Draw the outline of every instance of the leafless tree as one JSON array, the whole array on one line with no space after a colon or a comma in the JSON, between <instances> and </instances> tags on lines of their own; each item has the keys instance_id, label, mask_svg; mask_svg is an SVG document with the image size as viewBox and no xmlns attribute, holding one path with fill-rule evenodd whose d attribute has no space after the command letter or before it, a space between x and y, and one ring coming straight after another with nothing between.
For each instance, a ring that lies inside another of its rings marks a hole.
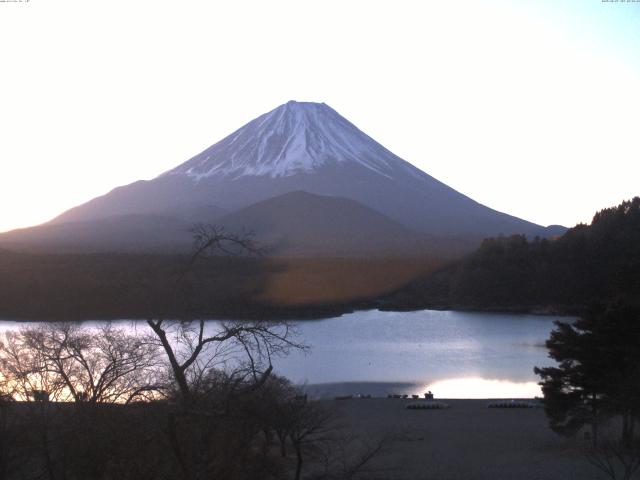
<instances>
[{"instance_id":1,"label":"leafless tree","mask_svg":"<svg viewBox=\"0 0 640 480\"><path fill-rule=\"evenodd\" d=\"M268 381L265 394L260 399L268 413L264 416L280 441L280 454L282 458L288 458L287 445L291 446L294 453L293 468L293 477L297 480L302 478L304 469L308 478L329 480L367 478L373 474L379 474L380 470L372 465L373 461L387 451L387 447L396 439L396 435L387 434L374 438L365 439L352 433L340 420L340 416L328 402L312 400L299 389L284 379L275 376Z\"/></svg>"},{"instance_id":2,"label":"leafless tree","mask_svg":"<svg viewBox=\"0 0 640 480\"><path fill-rule=\"evenodd\" d=\"M155 380L159 369L159 352L156 345L148 338L114 326L109 323L100 327L89 329L68 323L57 323L23 328L16 332L8 332L0 346L0 365L15 398L22 400L35 399L34 396L44 397L43 392L52 400L97 403L126 403L158 394L164 388Z\"/></svg>"},{"instance_id":3,"label":"leafless tree","mask_svg":"<svg viewBox=\"0 0 640 480\"><path fill-rule=\"evenodd\" d=\"M254 233L250 231L243 231L239 233L229 233L223 227L215 225L198 223L191 230L193 235L194 243L193 253L187 266L187 270L201 257L213 254L221 254L234 256L244 254L261 255L267 251L264 247L260 247L256 242Z\"/></svg>"},{"instance_id":4,"label":"leafless tree","mask_svg":"<svg viewBox=\"0 0 640 480\"><path fill-rule=\"evenodd\" d=\"M31 348L30 342L24 330L19 331L9 331L4 334L4 338L0 342L0 368L3 378L4 390L8 396L16 400L27 401L33 398L33 392L46 392L51 400L68 400L69 396L59 378L49 367L45 353L39 350Z\"/></svg>"},{"instance_id":5,"label":"leafless tree","mask_svg":"<svg viewBox=\"0 0 640 480\"><path fill-rule=\"evenodd\" d=\"M206 323L204 319L185 321L170 320L161 317L147 319L147 323L155 335L166 356L178 391L183 401L188 401L194 391L198 390L205 379L210 379L212 370L223 369L230 377L232 386L237 387L235 393L258 387L264 383L273 370L272 358L286 353L292 348L305 348L300 344L295 342L292 327L286 322L271 323L259 321ZM199 224L194 227L194 251L183 271L177 276L175 292L178 297L184 280L199 259L208 255L231 255L246 254L259 255L264 252L255 244L253 233L232 234L217 226Z\"/></svg>"},{"instance_id":6,"label":"leafless tree","mask_svg":"<svg viewBox=\"0 0 640 480\"><path fill-rule=\"evenodd\" d=\"M192 311L193 315L190 319L170 319L160 315L147 319L147 323L164 353L171 376L178 408L169 412L166 430L170 446L184 479L201 478L205 476L231 476L230 471L251 455L259 427L255 420L239 413L238 408L270 380L273 370L273 358L304 346L296 342L293 328L286 322L273 323L257 321L229 322L206 322L206 312L197 307L190 308L208 292L193 293L203 288L198 284L196 261L208 255L261 254L249 232L238 235L230 234L215 226L199 225L194 228L194 252L185 266L176 277L174 302L179 305L178 312ZM239 445L234 450L227 450L232 445Z\"/></svg>"},{"instance_id":7,"label":"leafless tree","mask_svg":"<svg viewBox=\"0 0 640 480\"><path fill-rule=\"evenodd\" d=\"M364 479L374 477L378 479L384 470L373 464L376 459L387 453L388 449L398 438L398 434L388 433L372 438L364 438L347 432L343 432L332 440L328 445L328 449L325 454L325 468L323 473L317 475L317 479L330 480L350 480L360 478ZM386 468L384 471L397 470Z\"/></svg>"},{"instance_id":8,"label":"leafless tree","mask_svg":"<svg viewBox=\"0 0 640 480\"><path fill-rule=\"evenodd\" d=\"M272 361L273 357L287 353L290 348L304 348L293 340L291 327L286 323L248 322L224 322L208 324L203 320L181 322L149 319L147 323L156 335L168 359L175 382L182 399L187 401L194 391L202 390L210 378L211 371L222 369L227 371L232 385L242 391L247 391L248 381L255 388L262 384L273 370Z\"/></svg>"},{"instance_id":9,"label":"leafless tree","mask_svg":"<svg viewBox=\"0 0 640 480\"><path fill-rule=\"evenodd\" d=\"M320 445L328 440L330 433L336 428L331 424L333 417L333 412L325 407L316 402L307 402L306 399L298 399L289 413L290 425L288 434L294 449L296 455L295 480L299 480L301 476L305 452L316 450Z\"/></svg>"},{"instance_id":10,"label":"leafless tree","mask_svg":"<svg viewBox=\"0 0 640 480\"><path fill-rule=\"evenodd\" d=\"M588 462L599 470L612 480L631 480L640 469L640 441L634 439L630 443L620 440L613 440L610 438L602 438L597 446L591 446L585 450L585 456Z\"/></svg>"}]
</instances>

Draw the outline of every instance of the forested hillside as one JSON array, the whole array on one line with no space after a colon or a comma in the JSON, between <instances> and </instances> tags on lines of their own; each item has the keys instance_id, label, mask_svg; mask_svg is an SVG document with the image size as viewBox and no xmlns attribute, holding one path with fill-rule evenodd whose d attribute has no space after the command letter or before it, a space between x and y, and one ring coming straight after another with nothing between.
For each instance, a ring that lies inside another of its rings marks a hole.
<instances>
[{"instance_id":1,"label":"forested hillside","mask_svg":"<svg viewBox=\"0 0 640 480\"><path fill-rule=\"evenodd\" d=\"M477 251L462 260L409 284L384 300L384 309L410 309L426 307L535 311L556 311L573 312L596 300L609 300L622 298L633 303L640 303L640 196L596 213L590 225L579 224L558 238L550 240L537 238L530 240L523 236L498 237L485 240Z\"/></svg>"}]
</instances>

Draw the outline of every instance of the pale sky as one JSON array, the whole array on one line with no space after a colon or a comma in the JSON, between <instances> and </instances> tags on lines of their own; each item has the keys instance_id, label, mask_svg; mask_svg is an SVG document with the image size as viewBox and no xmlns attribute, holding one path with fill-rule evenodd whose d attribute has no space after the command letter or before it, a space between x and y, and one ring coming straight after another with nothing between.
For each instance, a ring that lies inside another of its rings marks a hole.
<instances>
[{"instance_id":1,"label":"pale sky","mask_svg":"<svg viewBox=\"0 0 640 480\"><path fill-rule=\"evenodd\" d=\"M0 1L0 231L41 223L71 207L135 180L152 178L195 155L255 117L291 99L327 103L390 150L450 186L488 206L543 225L557 223L569 226L590 220L595 211L640 194L640 3L595 0L385 1L194 1L23 0L21 4Z\"/></svg>"}]
</instances>

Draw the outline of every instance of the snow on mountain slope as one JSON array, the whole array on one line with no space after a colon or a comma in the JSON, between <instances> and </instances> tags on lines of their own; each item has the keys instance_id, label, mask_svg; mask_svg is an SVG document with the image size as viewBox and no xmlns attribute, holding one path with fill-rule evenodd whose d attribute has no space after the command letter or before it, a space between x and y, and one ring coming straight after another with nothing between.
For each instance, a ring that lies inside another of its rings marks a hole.
<instances>
[{"instance_id":1,"label":"snow on mountain slope","mask_svg":"<svg viewBox=\"0 0 640 480\"><path fill-rule=\"evenodd\" d=\"M441 182L392 153L325 104L291 101L257 118L189 160L149 181L139 181L116 189L68 211L53 220L53 224L93 220L131 214L142 215L178 216L183 221L216 221L217 211L230 213L251 205L291 192L302 191L321 196L341 197L355 201L414 231L433 236L467 238L519 233L544 236L548 233L543 227L484 206ZM175 213L185 211L187 205L191 215Z\"/></svg>"},{"instance_id":2,"label":"snow on mountain slope","mask_svg":"<svg viewBox=\"0 0 640 480\"><path fill-rule=\"evenodd\" d=\"M322 166L330 163L353 162L390 179L394 172L391 162L399 163L409 171L413 168L369 137L326 104L291 101L257 118L185 163L163 175L184 175L196 179L213 176L222 176L232 179L244 176L286 177L301 173L312 173Z\"/></svg>"}]
</instances>

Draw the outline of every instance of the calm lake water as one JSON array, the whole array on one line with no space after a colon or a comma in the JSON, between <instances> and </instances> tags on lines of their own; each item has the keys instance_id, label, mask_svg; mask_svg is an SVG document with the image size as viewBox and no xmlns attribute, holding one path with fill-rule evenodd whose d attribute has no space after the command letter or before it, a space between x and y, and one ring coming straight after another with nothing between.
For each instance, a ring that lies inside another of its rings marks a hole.
<instances>
[{"instance_id":1,"label":"calm lake water","mask_svg":"<svg viewBox=\"0 0 640 480\"><path fill-rule=\"evenodd\" d=\"M354 394L385 396L392 393L421 395L430 389L438 398L528 398L541 395L533 367L552 365L553 361L548 358L544 343L553 327L554 317L545 316L424 310L413 312L383 312L373 310L357 312L335 318L297 323L298 340L310 346L310 351L306 353L296 352L274 361L276 373L286 376L296 383L303 384L313 396L328 396ZM1 322L0 330L18 328L16 322Z\"/></svg>"},{"instance_id":2,"label":"calm lake water","mask_svg":"<svg viewBox=\"0 0 640 480\"><path fill-rule=\"evenodd\" d=\"M516 398L533 397L541 394L533 367L554 364L548 357L544 343L553 327L554 317L543 316L423 310L414 312L396 312L362 311L336 318L300 324L301 337L313 348L308 356L298 353L277 361L276 366L281 373L299 383L307 383L311 392L322 395L360 394L385 395L391 393L422 394L430 389L439 398Z\"/></svg>"}]
</instances>

